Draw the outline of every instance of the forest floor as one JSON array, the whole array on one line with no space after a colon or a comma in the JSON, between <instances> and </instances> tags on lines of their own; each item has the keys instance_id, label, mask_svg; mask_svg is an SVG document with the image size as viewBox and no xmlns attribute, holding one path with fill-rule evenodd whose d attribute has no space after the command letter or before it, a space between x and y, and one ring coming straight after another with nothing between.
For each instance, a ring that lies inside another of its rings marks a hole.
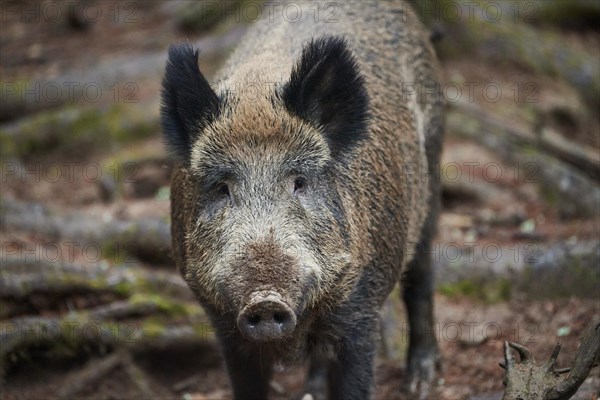
<instances>
[{"instance_id":1,"label":"forest floor","mask_svg":"<svg viewBox=\"0 0 600 400\"><path fill-rule=\"evenodd\" d=\"M547 360L557 342L563 343L558 366L571 366L584 328L600 311L598 295L600 244L598 209L579 214L579 203L563 205L562 192L548 192L544 165L520 162L493 148L477 139L463 125L449 122L444 145L442 179L444 183L443 208L433 254L437 273L435 303L436 330L442 362L432 398L442 400L500 400L503 389L503 370L497 365L502 359L505 339L527 346L540 361ZM200 59L201 69L210 77L240 36L230 24L214 30L216 35L181 33L165 15L173 15L172 6L127 2L135 7L126 9L124 2L103 2L104 17L84 31L74 31L64 23L9 21L3 24L0 42L3 91L9 90L8 84L61 83L71 75L79 83L97 84L105 90L97 102L80 93L73 99L34 103L31 111L17 118L3 117L2 129L22 132L52 120L54 130L75 125L63 120L62 110L103 109L99 118L107 118L117 102L117 118L126 118L130 111L141 114L132 124L142 132L137 138L124 140L121 131L111 133L112 122L90 120L89 133L72 146L60 142L62 133L50 132L50 138L12 148L15 153L2 152L2 201L38 204L58 215L80 215L105 221L169 217L170 164L164 154L157 122L161 72L168 43L191 36L208 50ZM598 119L568 115L574 90L550 78L511 63L499 65L475 54L467 60L454 57L443 58L444 84L474 82L499 84L505 95L497 102L484 101L485 93L476 90L473 101L460 101L449 107L450 113L462 112L460 107L486 112L525 130L533 129L531 112L549 116L556 108L564 118L547 124L559 130L576 121L578 134L568 139L581 146L598 150ZM133 362L144 379L139 381L123 364L116 364L94 382L76 392L76 397L134 399L152 393L155 398L231 399L227 377L213 337L207 334L203 341L134 353ZM0 399L41 399L57 397L80 376L79 372L107 358L103 351L53 353L42 347L3 362ZM123 263L123 254L90 255L83 241L69 247L68 239L22 226L18 228L1 227L2 262L8 256L53 265L57 259L48 249L60 252L60 261L88 263L94 267ZM403 391L408 330L404 311L396 289L382 312L383 337L376 363L376 400L409 399ZM0 294L0 305L9 310L0 314L0 334L10 333L16 317L56 317L110 303L114 299L75 291L59 296L35 293L19 303ZM272 399L288 399L300 394L305 366L277 366L272 389ZM179 277L169 258L135 257L132 268ZM574 399L597 400L600 392L600 368L595 368ZM591 38L582 34L564 35L575 44L597 41L597 32ZM532 94L537 100L532 107L522 101ZM598 189L597 175L593 180L593 191Z\"/></svg>"}]
</instances>

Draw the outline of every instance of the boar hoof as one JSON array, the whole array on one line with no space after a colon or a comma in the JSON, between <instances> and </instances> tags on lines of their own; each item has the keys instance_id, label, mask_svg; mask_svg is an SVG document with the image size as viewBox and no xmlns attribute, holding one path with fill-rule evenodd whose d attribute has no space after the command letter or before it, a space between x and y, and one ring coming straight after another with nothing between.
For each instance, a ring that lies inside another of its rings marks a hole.
<instances>
[{"instance_id":1,"label":"boar hoof","mask_svg":"<svg viewBox=\"0 0 600 400\"><path fill-rule=\"evenodd\" d=\"M247 304L237 318L237 324L240 331L247 339L257 342L267 342L275 340L283 339L291 335L295 328L296 324L296 317L291 308L278 298L279 296L256 296L248 305Z\"/></svg>"},{"instance_id":2,"label":"boar hoof","mask_svg":"<svg viewBox=\"0 0 600 400\"><path fill-rule=\"evenodd\" d=\"M432 394L432 386L439 364L438 358L436 352L432 352L431 354L421 356L414 359L409 363L407 384L408 390L416 399L422 400L429 399Z\"/></svg>"}]
</instances>

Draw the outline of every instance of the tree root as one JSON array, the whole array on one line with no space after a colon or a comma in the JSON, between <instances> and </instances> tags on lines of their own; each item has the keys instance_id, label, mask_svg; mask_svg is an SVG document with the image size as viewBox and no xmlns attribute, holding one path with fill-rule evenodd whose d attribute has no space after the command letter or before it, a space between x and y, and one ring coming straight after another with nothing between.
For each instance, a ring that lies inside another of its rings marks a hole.
<instances>
[{"instance_id":1,"label":"tree root","mask_svg":"<svg viewBox=\"0 0 600 400\"><path fill-rule=\"evenodd\" d=\"M556 362L561 346L557 344L551 356L547 362L538 366L531 352L526 348L516 343L505 342L504 349L504 364L499 364L505 371L504 383L506 387L503 400L525 399L530 400L567 400L571 398L588 376L591 370L600 357L600 318L595 318L588 326L584 334L572 368L556 369ZM514 360L511 350L516 350L520 356L519 364ZM560 374L570 373L566 378L562 378Z\"/></svg>"}]
</instances>

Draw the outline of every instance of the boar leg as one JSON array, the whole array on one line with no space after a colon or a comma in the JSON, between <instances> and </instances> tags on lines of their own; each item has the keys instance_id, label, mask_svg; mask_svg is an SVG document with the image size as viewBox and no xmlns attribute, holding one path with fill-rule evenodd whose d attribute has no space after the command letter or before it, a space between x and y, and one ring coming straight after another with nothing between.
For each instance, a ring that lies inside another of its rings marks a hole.
<instances>
[{"instance_id":1,"label":"boar leg","mask_svg":"<svg viewBox=\"0 0 600 400\"><path fill-rule=\"evenodd\" d=\"M235 400L258 400L267 399L269 388L269 382L272 371L272 361L265 352L261 352L259 346L250 351L243 349L236 343L229 343L222 341L223 354L233 391Z\"/></svg>"},{"instance_id":2,"label":"boar leg","mask_svg":"<svg viewBox=\"0 0 600 400\"><path fill-rule=\"evenodd\" d=\"M427 397L430 385L434 378L436 368L439 362L437 345L434 328L433 313L433 275L431 255L431 240L434 234L437 217L437 206L434 206L423 229L421 240L417 248L414 259L410 263L403 279L403 296L407 311L410 326L408 359L407 363L408 375L408 388L411 393L419 393L421 398Z\"/></svg>"},{"instance_id":3,"label":"boar leg","mask_svg":"<svg viewBox=\"0 0 600 400\"><path fill-rule=\"evenodd\" d=\"M309 368L306 382L303 393L311 394L315 400L321 400L325 399L327 384L327 366L328 364L326 359L316 354L312 354L309 363Z\"/></svg>"},{"instance_id":4,"label":"boar leg","mask_svg":"<svg viewBox=\"0 0 600 400\"><path fill-rule=\"evenodd\" d=\"M330 362L328 374L328 399L358 400L371 398L373 383L373 366L375 351L375 334L378 320L376 316L366 318L344 325L347 327L341 333L338 346L337 357Z\"/></svg>"}]
</instances>

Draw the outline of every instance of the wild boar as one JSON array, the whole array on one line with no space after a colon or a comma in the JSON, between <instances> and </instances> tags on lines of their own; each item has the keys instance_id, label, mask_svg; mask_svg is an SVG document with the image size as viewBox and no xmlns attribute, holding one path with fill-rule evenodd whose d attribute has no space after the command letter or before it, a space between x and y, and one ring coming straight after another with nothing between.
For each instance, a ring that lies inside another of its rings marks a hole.
<instances>
[{"instance_id":1,"label":"wild boar","mask_svg":"<svg viewBox=\"0 0 600 400\"><path fill-rule=\"evenodd\" d=\"M410 325L408 367L409 389L425 393L434 373L438 352L433 328L432 301L433 284L430 249L439 207L439 181L434 173L439 162L443 125L443 105L438 86L438 65L426 32L410 7L402 2L362 2L338 5L334 22L316 18L307 2L298 21L291 21L278 11L252 26L216 77L219 84L210 85L198 68L198 53L187 43L171 46L163 82L161 115L165 142L176 163L171 189L173 250L178 268L209 316L218 336L236 400L267 398L273 363L310 360L306 390L318 398L326 393L330 399L367 399L373 392L373 361L377 343L380 307L397 282L401 282Z\"/></svg>"}]
</instances>

